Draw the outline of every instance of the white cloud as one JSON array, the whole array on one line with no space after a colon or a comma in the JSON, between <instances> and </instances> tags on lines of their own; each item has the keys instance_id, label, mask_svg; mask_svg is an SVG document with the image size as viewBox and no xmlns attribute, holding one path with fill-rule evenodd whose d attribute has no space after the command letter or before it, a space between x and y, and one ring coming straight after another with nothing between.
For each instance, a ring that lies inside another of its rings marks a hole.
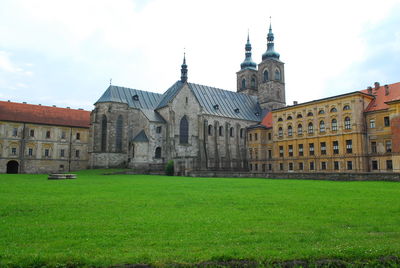
<instances>
[{"instance_id":1,"label":"white cloud","mask_svg":"<svg viewBox=\"0 0 400 268\"><path fill-rule=\"evenodd\" d=\"M268 16L272 16L277 50L281 55L281 60L285 62L286 74L287 102L291 104L292 100L305 101L324 96L328 93L348 90L346 81L340 81L350 78L343 75L350 65L363 60L369 53L367 45L362 37L363 29L379 24L400 1L389 0L382 2L369 0L363 1L319 1L315 0L293 1L250 0L246 1L180 0L153 0L138 8L137 2L128 0L110 1L106 0L66 1L40 0L4 0L0 5L0 10L7 10L0 19L0 34L7 51L18 50L25 65L12 63L9 56L0 55L0 68L14 71L39 80L37 92L50 96L53 103L58 99L65 99L64 90L77 99L82 98L82 86L87 86L87 103L94 103L105 89L109 78L113 78L114 83L139 89L163 92L175 81L179 79L183 48L186 47L189 70L189 81L235 90L236 86L236 73L244 57L244 46L248 28L253 46L253 60L259 63L266 48L266 36L268 28ZM52 85L47 78L57 72L61 81L55 80ZM47 69L39 74L29 69L40 65ZM333 85L332 80L339 81ZM395 38L400 38L398 32Z\"/></svg>"}]
</instances>

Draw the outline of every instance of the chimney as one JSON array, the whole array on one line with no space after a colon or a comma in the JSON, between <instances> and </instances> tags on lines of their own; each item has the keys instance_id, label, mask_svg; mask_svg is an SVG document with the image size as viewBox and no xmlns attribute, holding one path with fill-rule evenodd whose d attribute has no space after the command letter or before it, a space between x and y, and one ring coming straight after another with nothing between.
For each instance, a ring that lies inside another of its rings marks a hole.
<instances>
[{"instance_id":1,"label":"chimney","mask_svg":"<svg viewBox=\"0 0 400 268\"><path fill-rule=\"evenodd\" d=\"M297 105L298 103L298 101L293 101L293 105Z\"/></svg>"},{"instance_id":2,"label":"chimney","mask_svg":"<svg viewBox=\"0 0 400 268\"><path fill-rule=\"evenodd\" d=\"M370 86L366 89L368 90L368 94L372 94L372 87Z\"/></svg>"},{"instance_id":3,"label":"chimney","mask_svg":"<svg viewBox=\"0 0 400 268\"><path fill-rule=\"evenodd\" d=\"M23 104L27 104L27 102L23 102Z\"/></svg>"},{"instance_id":4,"label":"chimney","mask_svg":"<svg viewBox=\"0 0 400 268\"><path fill-rule=\"evenodd\" d=\"M379 82L375 82L374 85L375 88L373 89L378 90L380 86L380 83Z\"/></svg>"},{"instance_id":5,"label":"chimney","mask_svg":"<svg viewBox=\"0 0 400 268\"><path fill-rule=\"evenodd\" d=\"M390 91L389 93L389 87L386 83L386 85L384 85L385 89L385 94L386 96L389 95Z\"/></svg>"},{"instance_id":6,"label":"chimney","mask_svg":"<svg viewBox=\"0 0 400 268\"><path fill-rule=\"evenodd\" d=\"M52 105L52 107L56 107L56 105Z\"/></svg>"}]
</instances>

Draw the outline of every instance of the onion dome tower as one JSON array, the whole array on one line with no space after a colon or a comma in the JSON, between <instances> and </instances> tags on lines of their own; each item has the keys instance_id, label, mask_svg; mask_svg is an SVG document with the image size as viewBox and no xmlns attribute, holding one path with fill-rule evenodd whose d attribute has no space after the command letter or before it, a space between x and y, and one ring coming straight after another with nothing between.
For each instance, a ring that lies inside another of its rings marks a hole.
<instances>
[{"instance_id":1,"label":"onion dome tower","mask_svg":"<svg viewBox=\"0 0 400 268\"><path fill-rule=\"evenodd\" d=\"M240 64L241 69L237 73L237 92L240 92L251 95L257 95L257 65L252 59L252 47L250 41L249 34L248 32L247 41L245 48L245 60Z\"/></svg>"},{"instance_id":2,"label":"onion dome tower","mask_svg":"<svg viewBox=\"0 0 400 268\"><path fill-rule=\"evenodd\" d=\"M272 31L272 26L270 21L269 30L267 37L267 48L266 52L262 56L262 62L258 66L258 73L257 77L259 82L258 89L258 97L261 108L270 110L286 106L285 94L284 71L284 63L280 59L280 54L275 51L274 44L274 35Z\"/></svg>"}]
</instances>

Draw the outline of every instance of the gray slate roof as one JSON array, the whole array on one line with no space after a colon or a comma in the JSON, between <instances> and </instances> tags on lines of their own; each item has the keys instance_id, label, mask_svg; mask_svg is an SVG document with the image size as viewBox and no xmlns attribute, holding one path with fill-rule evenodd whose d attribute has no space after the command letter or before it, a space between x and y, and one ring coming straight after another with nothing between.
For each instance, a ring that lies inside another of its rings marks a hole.
<instances>
[{"instance_id":1,"label":"gray slate roof","mask_svg":"<svg viewBox=\"0 0 400 268\"><path fill-rule=\"evenodd\" d=\"M149 142L149 140L144 130L141 130L132 140L132 142Z\"/></svg>"},{"instance_id":2,"label":"gray slate roof","mask_svg":"<svg viewBox=\"0 0 400 268\"><path fill-rule=\"evenodd\" d=\"M212 87L192 83L188 83L193 92L198 100L200 104L204 109L207 114L227 117L232 118L248 120L257 122L261 121L261 114L262 112L258 102L257 97L235 92ZM218 105L218 109L215 108L215 105ZM238 108L238 112L234 111Z\"/></svg>"},{"instance_id":3,"label":"gray slate roof","mask_svg":"<svg viewBox=\"0 0 400 268\"><path fill-rule=\"evenodd\" d=\"M235 92L207 86L191 83L187 83L206 114L260 122L262 117L262 112L258 102L257 97ZM176 95L184 84L180 81L176 81L162 96L161 94L144 91L122 87L114 86L110 86L102 96L96 103L107 102L112 102L127 103L130 107L140 109L150 121L161 122L166 122L156 110L166 106ZM137 94L138 100L132 99Z\"/></svg>"},{"instance_id":4,"label":"gray slate roof","mask_svg":"<svg viewBox=\"0 0 400 268\"><path fill-rule=\"evenodd\" d=\"M133 108L140 109L144 114L150 121L161 122L166 122L155 110L163 95L162 94L145 91L123 87L111 85L108 88L100 98L95 104L105 102L109 102L126 103L129 107ZM134 99L134 96L137 96L137 100Z\"/></svg>"},{"instance_id":5,"label":"gray slate roof","mask_svg":"<svg viewBox=\"0 0 400 268\"><path fill-rule=\"evenodd\" d=\"M162 96L162 98L160 102L157 107L157 109L162 108L168 105L168 104L176 95L182 87L184 84L183 82L179 81L178 81L172 85Z\"/></svg>"}]
</instances>

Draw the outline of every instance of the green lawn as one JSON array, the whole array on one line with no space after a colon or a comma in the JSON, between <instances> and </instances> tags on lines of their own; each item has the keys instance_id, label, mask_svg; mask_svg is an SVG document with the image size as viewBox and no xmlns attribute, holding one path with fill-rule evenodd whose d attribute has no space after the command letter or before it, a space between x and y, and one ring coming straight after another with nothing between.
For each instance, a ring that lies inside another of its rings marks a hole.
<instances>
[{"instance_id":1,"label":"green lawn","mask_svg":"<svg viewBox=\"0 0 400 268\"><path fill-rule=\"evenodd\" d=\"M100 266L129 263L148 263L158 265L177 263L196 263L212 260L245 259L263 262L276 260L315 259L373 260L382 256L400 256L400 183L386 182L349 182L248 179L167 177L163 176L128 175L102 175L100 170L79 171L77 180L48 181L46 175L0 174L0 266L58 266L62 264Z\"/></svg>"}]
</instances>

